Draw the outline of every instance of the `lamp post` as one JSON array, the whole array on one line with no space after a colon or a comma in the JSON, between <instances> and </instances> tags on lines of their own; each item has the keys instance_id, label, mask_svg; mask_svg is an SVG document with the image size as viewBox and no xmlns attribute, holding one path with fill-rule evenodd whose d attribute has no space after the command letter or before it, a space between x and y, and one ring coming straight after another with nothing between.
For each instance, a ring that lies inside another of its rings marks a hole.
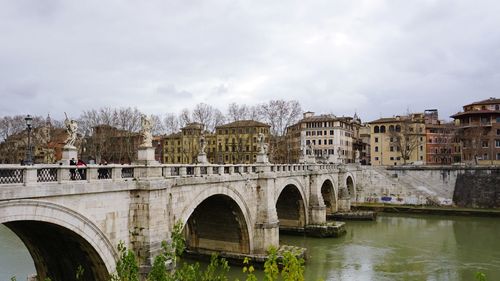
<instances>
[{"instance_id":1,"label":"lamp post","mask_svg":"<svg viewBox=\"0 0 500 281\"><path fill-rule=\"evenodd\" d=\"M29 115L28 114L25 118L28 134L28 140L26 157L25 164L28 165L32 165L33 163L32 158L31 139L32 122L33 118Z\"/></svg>"}]
</instances>

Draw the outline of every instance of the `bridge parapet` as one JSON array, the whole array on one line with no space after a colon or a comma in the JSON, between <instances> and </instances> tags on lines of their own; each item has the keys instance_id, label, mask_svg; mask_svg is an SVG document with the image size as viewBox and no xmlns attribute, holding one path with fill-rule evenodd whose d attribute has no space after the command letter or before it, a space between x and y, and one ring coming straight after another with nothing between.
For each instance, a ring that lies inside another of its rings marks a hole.
<instances>
[{"instance_id":1,"label":"bridge parapet","mask_svg":"<svg viewBox=\"0 0 500 281\"><path fill-rule=\"evenodd\" d=\"M203 164L183 165L169 164L171 165L90 165L82 167L64 165L40 165L32 166L10 165L0 165L0 185L20 184L29 185L48 183L79 182L90 182L103 180L120 181L125 181L136 178L151 178L204 177L210 175L256 174L265 171L277 174L277 176L296 172L327 171L331 172L338 169L338 165L330 164L266 164L260 165L256 164L224 165Z\"/></svg>"}]
</instances>

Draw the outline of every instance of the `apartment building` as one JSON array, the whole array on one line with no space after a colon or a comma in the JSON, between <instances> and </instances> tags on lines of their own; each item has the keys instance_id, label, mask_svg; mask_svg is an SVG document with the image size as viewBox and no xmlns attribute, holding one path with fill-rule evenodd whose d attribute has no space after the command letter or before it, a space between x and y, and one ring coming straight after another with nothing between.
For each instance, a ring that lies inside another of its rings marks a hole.
<instances>
[{"instance_id":1,"label":"apartment building","mask_svg":"<svg viewBox=\"0 0 500 281\"><path fill-rule=\"evenodd\" d=\"M491 97L491 98L469 104L463 106L463 111L450 116L455 119L455 123L459 129L459 135L462 145L462 155L463 161L478 164L490 165L495 164L500 164L500 99Z\"/></svg>"},{"instance_id":2,"label":"apartment building","mask_svg":"<svg viewBox=\"0 0 500 281\"><path fill-rule=\"evenodd\" d=\"M414 164L425 164L426 160L426 144L425 121L425 117L423 113L417 113L404 116L398 116L387 118L382 118L369 122L371 135L370 140L370 149L371 165L402 165L411 163Z\"/></svg>"},{"instance_id":3,"label":"apartment building","mask_svg":"<svg viewBox=\"0 0 500 281\"><path fill-rule=\"evenodd\" d=\"M359 128L361 123L358 117L338 117L329 114L317 115L313 112L305 112L302 119L295 124L287 128L287 137L290 153L291 161L296 163L299 162L305 148L307 154L312 153L315 157L317 161L333 163L354 163L354 156L353 146L355 131Z\"/></svg>"},{"instance_id":4,"label":"apartment building","mask_svg":"<svg viewBox=\"0 0 500 281\"><path fill-rule=\"evenodd\" d=\"M213 163L224 164L234 163L235 164L239 163L250 164L255 162L259 151L258 142L258 136L261 132L264 136L266 144L270 142L270 126L264 123L252 120L240 120L216 127L215 135L216 141L215 154L215 158Z\"/></svg>"}]
</instances>

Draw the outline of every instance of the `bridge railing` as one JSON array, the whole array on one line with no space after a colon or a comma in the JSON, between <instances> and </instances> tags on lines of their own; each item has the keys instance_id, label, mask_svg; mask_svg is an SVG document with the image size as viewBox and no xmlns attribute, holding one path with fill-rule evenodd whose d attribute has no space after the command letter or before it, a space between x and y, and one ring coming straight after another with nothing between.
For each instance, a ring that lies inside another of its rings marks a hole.
<instances>
[{"instance_id":1,"label":"bridge railing","mask_svg":"<svg viewBox=\"0 0 500 281\"><path fill-rule=\"evenodd\" d=\"M5 184L18 184L39 183L62 182L73 181L77 182L107 180L116 181L136 178L136 168L142 168L146 167L142 165L112 165L90 165L86 166L50 165L21 166L19 165L0 165L0 185ZM194 164L190 165L180 164L163 164L155 166L148 166L148 168L161 169L161 176L166 178L181 177L196 177L212 175L235 175L252 174L261 171L268 171L276 173L285 173L304 172L316 170L333 170L337 168L337 165L329 164L240 164L228 165L206 164Z\"/></svg>"}]
</instances>

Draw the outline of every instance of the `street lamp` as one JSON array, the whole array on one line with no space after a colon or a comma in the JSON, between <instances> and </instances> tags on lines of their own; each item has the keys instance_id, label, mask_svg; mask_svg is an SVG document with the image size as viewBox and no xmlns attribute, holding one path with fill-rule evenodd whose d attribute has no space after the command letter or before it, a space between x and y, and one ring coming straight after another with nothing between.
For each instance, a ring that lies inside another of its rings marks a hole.
<instances>
[{"instance_id":1,"label":"street lamp","mask_svg":"<svg viewBox=\"0 0 500 281\"><path fill-rule=\"evenodd\" d=\"M32 158L31 139L32 122L33 118L29 115L28 114L25 118L28 134L28 146L27 150L26 155L25 165L32 165L33 163Z\"/></svg>"}]
</instances>

